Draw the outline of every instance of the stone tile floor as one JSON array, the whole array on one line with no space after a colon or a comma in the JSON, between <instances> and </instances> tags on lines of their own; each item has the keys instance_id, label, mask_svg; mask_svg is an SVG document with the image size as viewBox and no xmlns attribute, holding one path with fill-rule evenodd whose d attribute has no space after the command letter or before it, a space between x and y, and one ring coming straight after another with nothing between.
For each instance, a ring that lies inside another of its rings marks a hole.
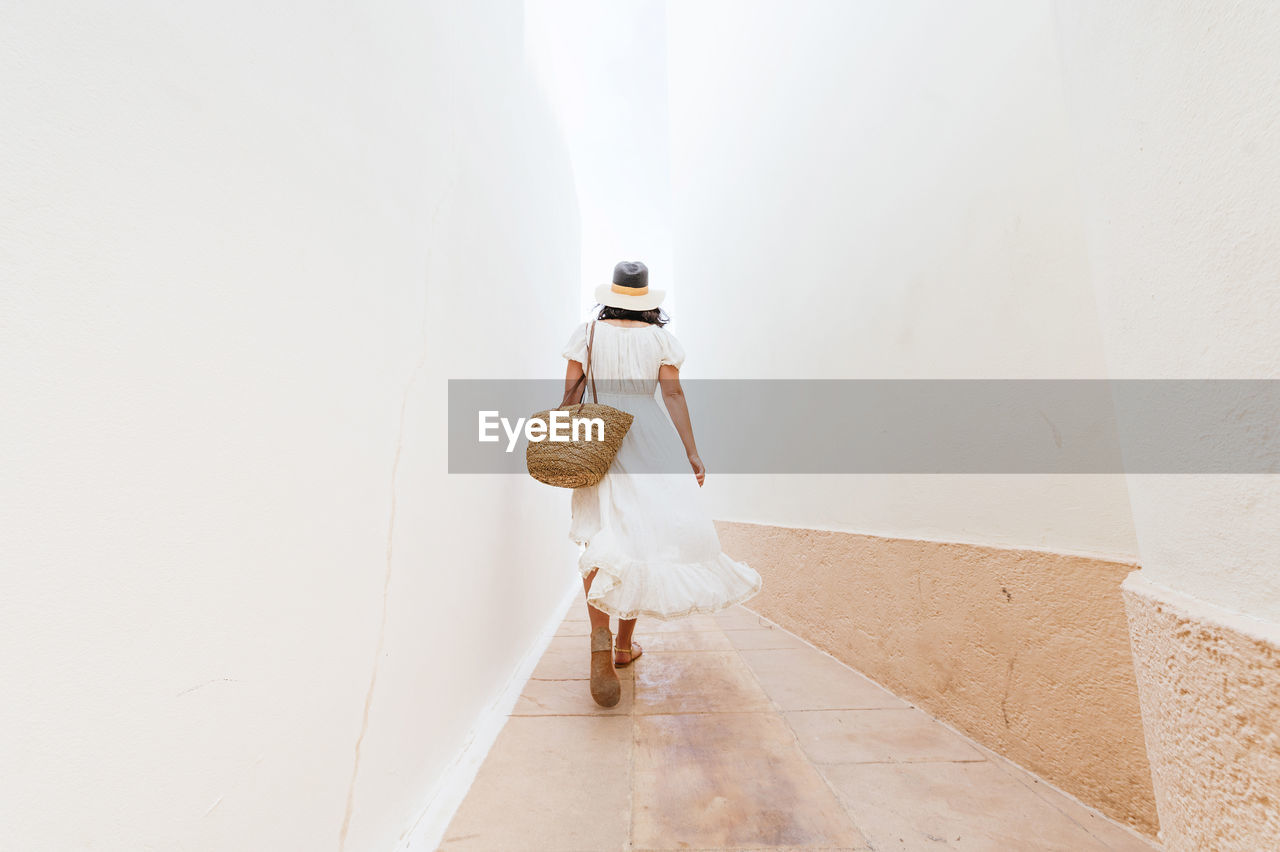
<instances>
[{"instance_id":1,"label":"stone tile floor","mask_svg":"<svg viewBox=\"0 0 1280 852\"><path fill-rule=\"evenodd\" d=\"M588 691L589 631L584 597L579 594L535 669L447 831L440 849L560 852L671 850L1058 850L1072 852L1151 850L1156 847L946 727L864 677L743 607L666 622L641 617L635 635L645 653L630 666L619 668L623 698L613 709L596 706Z\"/></svg>"}]
</instances>

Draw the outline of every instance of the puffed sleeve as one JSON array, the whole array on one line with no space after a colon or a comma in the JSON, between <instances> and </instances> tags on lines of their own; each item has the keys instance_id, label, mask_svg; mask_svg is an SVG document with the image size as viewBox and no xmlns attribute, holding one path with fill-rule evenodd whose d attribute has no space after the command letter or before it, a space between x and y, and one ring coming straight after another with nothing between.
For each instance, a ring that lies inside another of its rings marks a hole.
<instances>
[{"instance_id":1,"label":"puffed sleeve","mask_svg":"<svg viewBox=\"0 0 1280 852\"><path fill-rule=\"evenodd\" d=\"M662 355L661 353L660 363L680 368L685 358L685 352L682 346L672 333L661 327Z\"/></svg>"},{"instance_id":2,"label":"puffed sleeve","mask_svg":"<svg viewBox=\"0 0 1280 852\"><path fill-rule=\"evenodd\" d=\"M578 325L573 332L564 347L561 354L567 359L585 363L587 354L587 325L585 322Z\"/></svg>"}]
</instances>

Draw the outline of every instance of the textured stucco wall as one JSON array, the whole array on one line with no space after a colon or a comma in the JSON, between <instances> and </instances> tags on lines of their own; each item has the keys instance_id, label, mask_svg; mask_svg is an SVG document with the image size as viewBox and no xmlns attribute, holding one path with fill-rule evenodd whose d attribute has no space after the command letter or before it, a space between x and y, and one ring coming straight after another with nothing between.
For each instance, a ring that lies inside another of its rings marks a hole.
<instances>
[{"instance_id":1,"label":"textured stucco wall","mask_svg":"<svg viewBox=\"0 0 1280 852\"><path fill-rule=\"evenodd\" d=\"M1147 581L1139 573L1125 582L1124 589L1148 739L1160 746L1151 750L1155 791L1161 816L1161 838L1168 849L1249 852L1274 849L1280 841L1280 633L1273 625L1233 613Z\"/></svg>"},{"instance_id":2,"label":"textured stucco wall","mask_svg":"<svg viewBox=\"0 0 1280 852\"><path fill-rule=\"evenodd\" d=\"M1085 231L1110 374L1119 378L1280 378L1280 125L1280 4L1262 2L1167 0L1057 0L1055 10ZM1280 616L1280 476L1242 475L1128 476L1146 594L1130 594L1127 602L1164 838L1170 851L1276 849L1278 841L1275 746L1276 682L1274 650L1212 623L1239 615L1264 635L1275 635ZM1171 596L1190 603L1175 608L1162 603Z\"/></svg>"},{"instance_id":3,"label":"textured stucco wall","mask_svg":"<svg viewBox=\"0 0 1280 852\"><path fill-rule=\"evenodd\" d=\"M1085 802L1149 835L1156 831L1156 815L1120 585L1133 564L1043 551L888 538L820 530L722 522L717 524L726 551L749 562L764 577L764 588L749 606Z\"/></svg>"},{"instance_id":4,"label":"textured stucco wall","mask_svg":"<svg viewBox=\"0 0 1280 852\"><path fill-rule=\"evenodd\" d=\"M0 846L7 850L389 850L419 814L435 784L573 579L566 499L529 480L447 476L443 415L447 378L559 375L565 320L577 306L578 225L567 156L523 62L520 0L332 5L124 2L111 4L5 3L0 10L0 463Z\"/></svg>"}]
</instances>

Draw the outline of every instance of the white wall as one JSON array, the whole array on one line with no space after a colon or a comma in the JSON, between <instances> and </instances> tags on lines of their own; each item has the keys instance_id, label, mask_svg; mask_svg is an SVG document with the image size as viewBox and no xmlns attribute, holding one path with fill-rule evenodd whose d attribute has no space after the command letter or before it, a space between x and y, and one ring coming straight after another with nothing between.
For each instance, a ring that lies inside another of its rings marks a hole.
<instances>
[{"instance_id":1,"label":"white wall","mask_svg":"<svg viewBox=\"0 0 1280 852\"><path fill-rule=\"evenodd\" d=\"M672 274L669 151L670 147L667 104L665 0L631 0L625 3L602 3L597 0L526 0L526 49L562 131L571 157L582 224L581 307L584 313L595 303L591 293L598 284L610 282L614 265L621 260L640 260L650 268L650 286L671 289ZM663 306L669 308L677 302L672 292Z\"/></svg>"},{"instance_id":2,"label":"white wall","mask_svg":"<svg viewBox=\"0 0 1280 852\"><path fill-rule=\"evenodd\" d=\"M447 378L558 375L563 327L577 305L578 222L566 152L524 65L520 0L376 4L163 4L132 1L106 7L62 2L4 5L0 40L0 399L0 677L6 688L0 711L0 846L21 850L389 850L417 816L443 770L576 576L567 531L568 500L528 480L447 476L443 419Z\"/></svg>"},{"instance_id":3,"label":"white wall","mask_svg":"<svg viewBox=\"0 0 1280 852\"><path fill-rule=\"evenodd\" d=\"M673 214L680 335L690 355L683 372L688 377L779 378L1100 378L1107 375L1077 196L1050 4L1004 0L958 4L934 0L863 3L702 0L668 5ZM717 477L709 446L707 491L724 519L1133 557L1136 548L1123 476L927 476Z\"/></svg>"},{"instance_id":4,"label":"white wall","mask_svg":"<svg viewBox=\"0 0 1280 852\"><path fill-rule=\"evenodd\" d=\"M1124 3L1063 1L1055 4L1086 214L1088 244L1111 373L1122 378L1280 378L1280 134L1280 7L1269 3L1139 1ZM1145 578L1213 604L1280 623L1280 483L1274 475L1129 476Z\"/></svg>"}]
</instances>

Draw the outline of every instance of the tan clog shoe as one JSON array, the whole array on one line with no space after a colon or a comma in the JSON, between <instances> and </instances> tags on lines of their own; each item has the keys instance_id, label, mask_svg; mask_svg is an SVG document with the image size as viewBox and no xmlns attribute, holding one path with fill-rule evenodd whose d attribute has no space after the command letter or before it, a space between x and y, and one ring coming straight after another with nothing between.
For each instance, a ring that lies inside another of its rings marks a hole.
<instances>
[{"instance_id":1,"label":"tan clog shoe","mask_svg":"<svg viewBox=\"0 0 1280 852\"><path fill-rule=\"evenodd\" d=\"M597 704L606 707L611 707L617 704L620 699L621 691L620 682L614 667L612 634L609 627L603 626L592 630L591 638L590 692Z\"/></svg>"}]
</instances>

